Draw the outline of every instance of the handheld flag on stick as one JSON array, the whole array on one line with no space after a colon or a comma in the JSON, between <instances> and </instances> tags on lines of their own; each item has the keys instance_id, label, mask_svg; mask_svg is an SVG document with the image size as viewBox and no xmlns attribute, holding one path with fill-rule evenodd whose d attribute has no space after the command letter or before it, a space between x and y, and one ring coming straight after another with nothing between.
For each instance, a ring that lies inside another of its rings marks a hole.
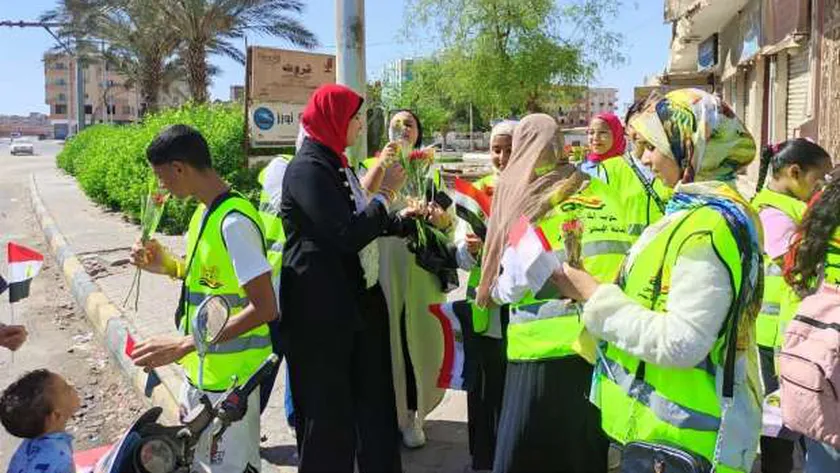
<instances>
[{"instance_id":1,"label":"handheld flag on stick","mask_svg":"<svg viewBox=\"0 0 840 473\"><path fill-rule=\"evenodd\" d=\"M541 289L554 271L560 267L560 260L554 253L542 229L538 226L532 225L528 218L523 215L510 231L509 238L509 250L518 262L529 288L535 293Z\"/></svg>"},{"instance_id":2,"label":"handheld flag on stick","mask_svg":"<svg viewBox=\"0 0 840 473\"><path fill-rule=\"evenodd\" d=\"M458 217L465 221L471 226L474 233L484 240L486 236L486 221L490 214L491 204L491 197L477 188L467 181L456 177L454 187L454 200L456 204L456 213Z\"/></svg>"},{"instance_id":3,"label":"handheld flag on stick","mask_svg":"<svg viewBox=\"0 0 840 473\"><path fill-rule=\"evenodd\" d=\"M43 255L29 248L15 243L9 242L7 248L9 279L8 285L9 293L9 302L13 304L29 296L30 282L40 271L44 260Z\"/></svg>"}]
</instances>

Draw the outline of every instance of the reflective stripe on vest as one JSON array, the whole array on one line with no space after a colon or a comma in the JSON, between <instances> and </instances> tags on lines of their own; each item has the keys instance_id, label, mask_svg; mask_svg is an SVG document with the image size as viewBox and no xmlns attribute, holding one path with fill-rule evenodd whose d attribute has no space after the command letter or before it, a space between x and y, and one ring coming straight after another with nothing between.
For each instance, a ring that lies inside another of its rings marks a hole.
<instances>
[{"instance_id":1,"label":"reflective stripe on vest","mask_svg":"<svg viewBox=\"0 0 840 473\"><path fill-rule=\"evenodd\" d=\"M207 352L217 354L229 354L238 353L253 349L271 348L272 344L270 336L259 336L258 335L241 337L221 343L210 345Z\"/></svg>"},{"instance_id":2,"label":"reflective stripe on vest","mask_svg":"<svg viewBox=\"0 0 840 473\"><path fill-rule=\"evenodd\" d=\"M612 344L606 346L604 360L597 365L594 400L601 409L603 429L610 437L623 444L633 441L667 443L696 453L712 461L721 424L720 414L723 400L717 395L717 377L727 334L721 334L704 360L692 369L669 367L648 363L641 369L641 360ZM730 284L737 298L741 280L740 250L722 215L710 208L702 208L676 216L654 236L623 271L620 279L626 295L648 309L667 315L668 292L661 289L670 287L672 270L680 254L692 251L692 245L713 245L716 253L727 267L731 276ZM732 438L721 439L727 446L740 447L739 443L749 439ZM737 471L738 465L719 465L718 471ZM745 383L745 379L735 379L736 384Z\"/></svg>"},{"instance_id":3,"label":"reflective stripe on vest","mask_svg":"<svg viewBox=\"0 0 840 473\"><path fill-rule=\"evenodd\" d=\"M636 236L640 236L644 231L647 227L648 225L636 223L632 224L628 224L628 233L631 235Z\"/></svg>"},{"instance_id":4,"label":"reflective stripe on vest","mask_svg":"<svg viewBox=\"0 0 840 473\"><path fill-rule=\"evenodd\" d=\"M765 266L764 270L765 278L765 284L761 310L756 320L756 338L759 346L776 349L780 349L783 343L784 327L795 314L799 299L791 287L784 281L782 267L765 253ZM768 208L773 208L785 214L796 224L800 223L807 207L805 203L786 195L764 188L753 198L752 205L758 212Z\"/></svg>"},{"instance_id":5,"label":"reflective stripe on vest","mask_svg":"<svg viewBox=\"0 0 840 473\"><path fill-rule=\"evenodd\" d=\"M584 266L599 282L611 282L615 277L627 251L632 245L631 237L627 234L625 224L617 217L619 206L618 202L604 182L592 178L585 188L554 208L537 223L542 230L559 260L565 260L565 246L561 229L563 222L576 216L582 223L581 251ZM510 305L510 321L507 332L508 338L507 351L509 361L533 361L579 355L591 362L594 358L594 342L586 332L579 316L580 306L562 301L551 281L535 294L528 290L522 300Z\"/></svg>"},{"instance_id":6,"label":"reflective stripe on vest","mask_svg":"<svg viewBox=\"0 0 840 473\"><path fill-rule=\"evenodd\" d=\"M649 408L659 419L675 427L682 429L690 429L700 431L716 432L720 427L720 421L718 417L701 412L681 405L664 397L651 385L638 379L617 362L607 359L606 366L614 377L614 381L630 397Z\"/></svg>"},{"instance_id":7,"label":"reflective stripe on vest","mask_svg":"<svg viewBox=\"0 0 840 473\"><path fill-rule=\"evenodd\" d=\"M180 322L179 331L184 334L190 331L192 317L201 303L209 297L216 295L224 297L231 309L230 318L236 318L249 303L246 293L239 283L222 235L222 224L228 213L237 212L252 220L261 232L263 227L256 209L244 198L235 194L229 197L205 217L205 205L199 205L190 223L187 238L187 260L192 262L185 278L184 316ZM204 388L212 391L228 389L234 377L238 383L244 383L271 352L271 341L267 325L263 324L234 339L209 349L204 360ZM180 363L191 383L197 386L199 363L197 352L193 352L181 359ZM200 240L196 241L202 221L207 218Z\"/></svg>"}]
</instances>

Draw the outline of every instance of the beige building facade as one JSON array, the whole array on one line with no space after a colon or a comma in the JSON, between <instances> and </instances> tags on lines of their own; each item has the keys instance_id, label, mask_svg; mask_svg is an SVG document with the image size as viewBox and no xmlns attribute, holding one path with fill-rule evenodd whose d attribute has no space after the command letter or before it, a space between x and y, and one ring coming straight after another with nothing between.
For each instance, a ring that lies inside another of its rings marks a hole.
<instances>
[{"instance_id":1,"label":"beige building facade","mask_svg":"<svg viewBox=\"0 0 840 473\"><path fill-rule=\"evenodd\" d=\"M111 123L120 124L131 123L138 120L142 109L141 97L138 90L127 83L127 78L113 69L108 63L100 58L94 58L83 62L85 124ZM45 103L50 107L49 118L55 137L63 138L77 128L76 74L77 60L65 54L44 54L45 83ZM178 106L186 102L189 96L186 83L182 81L175 83L169 92L161 94L161 104L165 106Z\"/></svg>"}]
</instances>

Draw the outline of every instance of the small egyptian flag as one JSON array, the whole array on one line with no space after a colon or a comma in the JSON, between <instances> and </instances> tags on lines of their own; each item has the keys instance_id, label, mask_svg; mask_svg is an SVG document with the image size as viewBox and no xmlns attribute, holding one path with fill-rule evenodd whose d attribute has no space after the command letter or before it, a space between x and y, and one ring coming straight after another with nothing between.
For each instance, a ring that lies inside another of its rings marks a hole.
<instances>
[{"instance_id":1,"label":"small egyptian flag","mask_svg":"<svg viewBox=\"0 0 840 473\"><path fill-rule=\"evenodd\" d=\"M472 316L472 305L467 301L460 301L429 305L429 312L440 322L444 345L444 352L436 387L443 389L453 389L462 390L466 389L470 371L470 347L473 339Z\"/></svg>"},{"instance_id":2,"label":"small egyptian flag","mask_svg":"<svg viewBox=\"0 0 840 473\"><path fill-rule=\"evenodd\" d=\"M552 250L551 245L540 227L532 224L524 214L509 232L509 246L505 253L511 252L513 255L503 255L503 260L512 257L518 261L517 266L522 269L521 273L530 289L535 293L541 289L554 271L561 266L560 260Z\"/></svg>"},{"instance_id":3,"label":"small egyptian flag","mask_svg":"<svg viewBox=\"0 0 840 473\"><path fill-rule=\"evenodd\" d=\"M472 227L473 232L483 240L486 238L486 221L490 214L491 204L491 197L477 188L467 181L456 177L454 187L454 191L453 195L456 206L456 215L465 221Z\"/></svg>"},{"instance_id":4,"label":"small egyptian flag","mask_svg":"<svg viewBox=\"0 0 840 473\"><path fill-rule=\"evenodd\" d=\"M10 242L9 241L7 249L9 280L9 299L10 303L15 303L29 296L30 282L39 272L43 264L44 259L43 255L29 248Z\"/></svg>"}]
</instances>

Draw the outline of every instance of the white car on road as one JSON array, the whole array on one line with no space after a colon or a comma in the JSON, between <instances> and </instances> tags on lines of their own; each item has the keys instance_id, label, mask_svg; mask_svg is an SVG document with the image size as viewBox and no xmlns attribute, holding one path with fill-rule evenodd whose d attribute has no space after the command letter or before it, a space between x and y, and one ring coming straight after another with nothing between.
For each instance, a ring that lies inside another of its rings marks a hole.
<instances>
[{"instance_id":1,"label":"white car on road","mask_svg":"<svg viewBox=\"0 0 840 473\"><path fill-rule=\"evenodd\" d=\"M23 154L34 155L34 147L33 143L25 140L14 140L10 145L10 154L14 155Z\"/></svg>"}]
</instances>

